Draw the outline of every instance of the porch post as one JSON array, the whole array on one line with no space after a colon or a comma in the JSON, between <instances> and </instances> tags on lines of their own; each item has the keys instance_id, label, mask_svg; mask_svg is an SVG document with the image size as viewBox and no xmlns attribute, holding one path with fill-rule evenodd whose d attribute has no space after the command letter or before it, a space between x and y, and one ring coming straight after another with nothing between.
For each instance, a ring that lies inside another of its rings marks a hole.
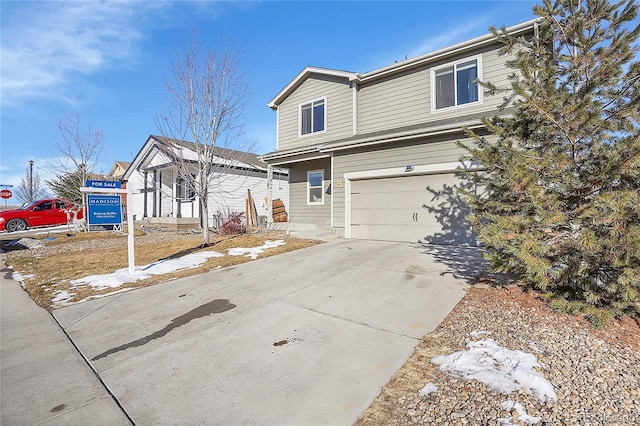
<instances>
[{"instance_id":1,"label":"porch post","mask_svg":"<svg viewBox=\"0 0 640 426\"><path fill-rule=\"evenodd\" d=\"M175 190L177 206L176 207L176 216L177 218L181 218L181 204L183 195L182 192L183 192L182 187L182 180L179 176L178 178L177 176L175 186L176 184L176 190Z\"/></svg>"},{"instance_id":2,"label":"porch post","mask_svg":"<svg viewBox=\"0 0 640 426\"><path fill-rule=\"evenodd\" d=\"M143 191L144 195L143 202L143 218L149 217L148 216L148 173L146 170L144 173L144 182Z\"/></svg>"},{"instance_id":3,"label":"porch post","mask_svg":"<svg viewBox=\"0 0 640 426\"><path fill-rule=\"evenodd\" d=\"M158 171L154 169L153 174L153 195L152 199L153 203L152 215L153 217L157 217L157 201L158 187L157 189L158 183Z\"/></svg>"},{"instance_id":4,"label":"porch post","mask_svg":"<svg viewBox=\"0 0 640 426\"><path fill-rule=\"evenodd\" d=\"M163 180L162 171L158 171L159 181L159 186L157 190L158 194L158 217L162 217L162 212L163 214L162 207L162 192Z\"/></svg>"}]
</instances>

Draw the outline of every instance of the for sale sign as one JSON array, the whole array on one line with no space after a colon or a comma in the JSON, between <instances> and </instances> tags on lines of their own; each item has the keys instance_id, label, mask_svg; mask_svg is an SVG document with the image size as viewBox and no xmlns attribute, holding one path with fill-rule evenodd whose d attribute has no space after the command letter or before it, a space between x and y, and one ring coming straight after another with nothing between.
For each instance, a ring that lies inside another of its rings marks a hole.
<instances>
[{"instance_id":1,"label":"for sale sign","mask_svg":"<svg viewBox=\"0 0 640 426\"><path fill-rule=\"evenodd\" d=\"M121 183L118 181L111 181L91 180L87 180L86 182L86 186L92 188L96 188L101 189L99 188L108 189L117 189L121 188Z\"/></svg>"},{"instance_id":2,"label":"for sale sign","mask_svg":"<svg viewBox=\"0 0 640 426\"><path fill-rule=\"evenodd\" d=\"M88 223L90 229L98 227L102 227L102 229L114 229L114 225L121 229L122 223L122 212L121 199L119 195L87 195L88 211L87 217Z\"/></svg>"}]
</instances>

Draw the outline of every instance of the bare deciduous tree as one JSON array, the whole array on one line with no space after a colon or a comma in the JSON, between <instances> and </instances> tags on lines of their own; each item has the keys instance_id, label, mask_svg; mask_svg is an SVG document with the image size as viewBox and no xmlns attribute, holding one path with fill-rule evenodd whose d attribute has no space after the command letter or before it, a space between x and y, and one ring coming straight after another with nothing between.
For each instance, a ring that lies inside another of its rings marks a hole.
<instances>
[{"instance_id":1,"label":"bare deciduous tree","mask_svg":"<svg viewBox=\"0 0 640 426\"><path fill-rule=\"evenodd\" d=\"M60 119L58 125L62 139L56 143L54 147L58 154L57 163L51 165L55 177L45 182L59 195L63 195L77 203L81 203L84 210L84 198L79 188L85 185L87 178L96 171L102 151L104 138L102 130L94 130L89 126L83 131L80 118L77 113L75 116Z\"/></svg>"},{"instance_id":2,"label":"bare deciduous tree","mask_svg":"<svg viewBox=\"0 0 640 426\"><path fill-rule=\"evenodd\" d=\"M22 178L16 189L15 197L23 203L29 203L42 198L46 198L48 194L38 173L39 172L33 170L33 162L27 168L25 175Z\"/></svg>"},{"instance_id":3,"label":"bare deciduous tree","mask_svg":"<svg viewBox=\"0 0 640 426\"><path fill-rule=\"evenodd\" d=\"M222 43L217 50L202 49L197 40L197 32L193 30L190 41L186 43L184 51L177 51L166 82L168 93L168 107L166 112L156 117L156 124L162 136L178 141L192 141L195 153L188 155L179 149L175 152L178 158L176 166L178 176L183 182L187 182L190 190L199 200L202 213L202 221L205 247L210 243L208 205L213 186L219 188L224 175L224 170L236 166L230 162L220 161L220 151L232 145L237 150L240 145L245 144L241 139L244 133L244 115L248 102L248 85L240 66L241 52L236 49L232 41ZM224 196L216 188L216 196Z\"/></svg>"}]
</instances>

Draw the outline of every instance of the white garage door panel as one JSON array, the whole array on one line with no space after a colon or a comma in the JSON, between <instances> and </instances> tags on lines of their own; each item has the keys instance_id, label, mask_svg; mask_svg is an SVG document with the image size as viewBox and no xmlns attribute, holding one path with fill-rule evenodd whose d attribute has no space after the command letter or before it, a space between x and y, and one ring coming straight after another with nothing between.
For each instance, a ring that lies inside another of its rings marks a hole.
<instances>
[{"instance_id":1,"label":"white garage door panel","mask_svg":"<svg viewBox=\"0 0 640 426\"><path fill-rule=\"evenodd\" d=\"M359 239L366 239L386 241L420 242L427 242L424 237L418 237L422 234L416 231L416 227L412 225L397 225L392 227L380 225L362 225L360 226L352 226L351 229L352 234L350 238ZM440 230L441 226L435 226L428 228L428 227L421 229L425 236L434 234Z\"/></svg>"},{"instance_id":2,"label":"white garage door panel","mask_svg":"<svg viewBox=\"0 0 640 426\"><path fill-rule=\"evenodd\" d=\"M445 244L476 244L470 225L464 218L468 213L468 207L460 202L456 190L462 183L454 173L363 180L351 182L351 238L415 242L427 242Z\"/></svg>"},{"instance_id":3,"label":"white garage door panel","mask_svg":"<svg viewBox=\"0 0 640 426\"><path fill-rule=\"evenodd\" d=\"M358 208L367 209L389 208L391 207L389 203L391 196L395 206L405 206L408 208L413 208L416 200L416 192L401 191L397 192L364 193L362 192L351 194L358 197Z\"/></svg>"},{"instance_id":4,"label":"white garage door panel","mask_svg":"<svg viewBox=\"0 0 640 426\"><path fill-rule=\"evenodd\" d=\"M352 210L352 224L395 224L399 225L403 224L408 225L412 225L414 221L414 217L415 209L391 209L386 206L386 208L374 208L356 209Z\"/></svg>"}]
</instances>

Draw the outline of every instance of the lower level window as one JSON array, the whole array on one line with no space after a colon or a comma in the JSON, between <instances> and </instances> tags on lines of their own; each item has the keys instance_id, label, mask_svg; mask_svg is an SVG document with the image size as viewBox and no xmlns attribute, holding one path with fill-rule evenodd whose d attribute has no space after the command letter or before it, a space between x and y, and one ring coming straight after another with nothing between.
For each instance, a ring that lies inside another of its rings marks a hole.
<instances>
[{"instance_id":1,"label":"lower level window","mask_svg":"<svg viewBox=\"0 0 640 426\"><path fill-rule=\"evenodd\" d=\"M308 195L307 200L307 204L323 204L324 201L323 198L324 193L323 188L323 171L321 170L319 171L311 171L307 172L308 179L307 180L307 191Z\"/></svg>"}]
</instances>

